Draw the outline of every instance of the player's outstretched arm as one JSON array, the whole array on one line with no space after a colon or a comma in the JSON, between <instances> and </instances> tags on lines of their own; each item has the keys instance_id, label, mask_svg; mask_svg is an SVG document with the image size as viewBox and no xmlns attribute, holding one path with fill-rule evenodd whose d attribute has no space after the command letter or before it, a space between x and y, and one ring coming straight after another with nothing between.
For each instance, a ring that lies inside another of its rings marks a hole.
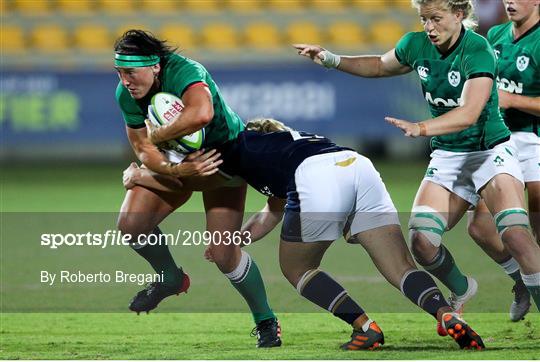
<instances>
[{"instance_id":1,"label":"player's outstretched arm","mask_svg":"<svg viewBox=\"0 0 540 362\"><path fill-rule=\"evenodd\" d=\"M420 122L415 123L391 117L385 117L386 121L395 126L403 131L405 136L411 137L426 136L436 136L458 132L467 128L476 123L490 96L493 80L488 77L480 77L467 80L464 85L460 100L461 100L460 106L438 117Z\"/></svg>"},{"instance_id":2,"label":"player's outstretched arm","mask_svg":"<svg viewBox=\"0 0 540 362\"><path fill-rule=\"evenodd\" d=\"M276 227L282 219L286 200L273 197L269 197L266 204L263 209L250 217L244 224L241 229L242 235L249 233L251 243L261 239Z\"/></svg>"},{"instance_id":3,"label":"player's outstretched arm","mask_svg":"<svg viewBox=\"0 0 540 362\"><path fill-rule=\"evenodd\" d=\"M500 108L506 109L513 108L536 116L540 116L540 97L533 97L515 94L510 93L505 91L499 90L498 92L499 100L499 104Z\"/></svg>"},{"instance_id":4,"label":"player's outstretched arm","mask_svg":"<svg viewBox=\"0 0 540 362\"><path fill-rule=\"evenodd\" d=\"M434 136L447 134L461 131L475 124L480 116L490 97L491 91L493 84L493 80L488 77L478 77L466 81L463 88L460 99L460 105L452 110L436 118L425 121L425 136Z\"/></svg>"},{"instance_id":5,"label":"player's outstretched arm","mask_svg":"<svg viewBox=\"0 0 540 362\"><path fill-rule=\"evenodd\" d=\"M136 186L140 186L157 191L170 192L193 191L202 191L211 190L216 188L225 186L229 180L217 173L210 176L199 176L185 177L181 179L176 177L156 173L143 166L139 167L135 162L132 162L129 167L124 170L123 175L123 184L127 191Z\"/></svg>"},{"instance_id":6,"label":"player's outstretched arm","mask_svg":"<svg viewBox=\"0 0 540 362\"><path fill-rule=\"evenodd\" d=\"M334 68L348 73L354 75L371 78L374 77L385 77L403 74L412 71L410 67L402 65L396 58L394 48L383 55L369 55L351 56L337 55L318 45L302 44L293 44L299 55L307 57L311 59L316 63L324 66L328 68Z\"/></svg>"},{"instance_id":7,"label":"player's outstretched arm","mask_svg":"<svg viewBox=\"0 0 540 362\"><path fill-rule=\"evenodd\" d=\"M212 98L211 94L207 86L202 83L197 83L201 86L194 86L185 91L182 97L184 108L178 117L160 127L154 128L148 137L150 142L157 145L166 141L182 137L204 128L214 118L214 112Z\"/></svg>"}]
</instances>

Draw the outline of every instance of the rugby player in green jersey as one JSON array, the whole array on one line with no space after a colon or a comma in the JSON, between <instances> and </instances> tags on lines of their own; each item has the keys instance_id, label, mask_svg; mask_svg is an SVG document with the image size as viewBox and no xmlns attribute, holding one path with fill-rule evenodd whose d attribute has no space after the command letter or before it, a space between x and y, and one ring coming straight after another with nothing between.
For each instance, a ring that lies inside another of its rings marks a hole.
<instances>
[{"instance_id":1,"label":"rugby player in green jersey","mask_svg":"<svg viewBox=\"0 0 540 362\"><path fill-rule=\"evenodd\" d=\"M265 207L246 221L242 228L243 232L249 232L251 243L262 239L282 221L279 251L280 268L286 278L304 298L330 312L353 328L350 340L340 347L345 350L371 350L384 344L384 335L381 329L338 281L321 269L321 262L331 243L343 235L348 243L361 245L367 251L377 268L390 284L397 288L410 300L438 320L462 348L479 350L485 348L482 338L451 308L428 273L417 269L403 236L397 212L378 173L369 160L350 149L335 144L325 137L293 130L273 118L248 121L245 130L235 139L220 147L223 162L220 167L224 174L241 176L251 186L268 197ZM124 186L128 189L138 185L174 191L158 180L147 170L130 166L125 172ZM212 261L212 255L205 254L208 260ZM172 179L167 185L175 185Z\"/></svg>"},{"instance_id":2,"label":"rugby player in green jersey","mask_svg":"<svg viewBox=\"0 0 540 362\"><path fill-rule=\"evenodd\" d=\"M504 120L512 133L511 137L518 149L518 156L528 195L529 217L533 231L538 242L540 234L540 75L540 0L507 0L503 2L510 22L492 27L489 31L487 39L494 48L497 59L498 71L497 80L499 103ZM510 307L510 320L517 321L523 319L530 309L530 295L526 285L535 286L534 279L523 281L516 261L505 248L501 241L485 203L481 200L473 213L469 215L469 234L493 260L497 262L515 282L513 289L514 299Z\"/></svg>"},{"instance_id":3,"label":"rugby player in green jersey","mask_svg":"<svg viewBox=\"0 0 540 362\"><path fill-rule=\"evenodd\" d=\"M384 77L403 74L414 71L419 75L424 96L429 105L433 118L419 122L411 122L391 117L385 118L388 122L399 128L409 137L430 136L433 151L427 172L416 196L409 224L412 251L417 261L452 291L450 301L455 310L460 310L463 304L475 295L478 286L475 280L462 274L450 253L441 243L444 232L455 226L469 208L475 206L482 197L494 219L499 234L510 253L518 263L523 279L532 281L527 287L540 308L540 294L534 291L540 289L540 247L535 243L529 228L529 220L523 198L523 179L514 144L499 112L495 80L496 72L495 56L487 40L469 29L474 26L472 0L412 0L413 6L417 8L425 31L405 34L395 48L381 56L339 56L319 46L300 44L294 45L300 55L306 56L319 64L363 77ZM445 333L438 327L440 334Z\"/></svg>"},{"instance_id":4,"label":"rugby player in green jersey","mask_svg":"<svg viewBox=\"0 0 540 362\"><path fill-rule=\"evenodd\" d=\"M210 175L216 171L217 155L214 150L205 154L199 151L187 157L194 162L176 163L158 149L156 145L194 132L204 127L206 133L203 148L212 148L235 138L244 128L242 120L226 103L211 76L201 64L178 54L165 42L144 31L138 30L129 30L118 39L115 45L115 67L120 79L116 92L116 98L122 112L129 141L138 159L150 170L160 174L181 177L188 183L189 177L197 174ZM281 345L279 324L268 304L264 284L257 266L248 254L232 243L212 243L210 251L217 265L248 303L257 327L258 347L272 347ZM134 241L140 239L139 235L161 234L158 225L163 219L188 200L193 189L186 187L175 193L168 193L153 189L137 186L127 190L118 221L118 228L125 234L131 234ZM154 309L163 298L186 291L189 286L189 279L182 269L178 269L166 245L160 243L153 245L144 241L133 244L133 249L150 263L157 273L164 275L164 281L152 284L137 294L130 304L130 309L139 312ZM234 187L217 188L203 192L207 228L212 234L239 231L242 225L246 188L246 184ZM180 115L162 127L150 129L146 128L147 109L153 95L159 92L168 92L180 97L185 106ZM227 240L225 235L219 240Z\"/></svg>"}]
</instances>

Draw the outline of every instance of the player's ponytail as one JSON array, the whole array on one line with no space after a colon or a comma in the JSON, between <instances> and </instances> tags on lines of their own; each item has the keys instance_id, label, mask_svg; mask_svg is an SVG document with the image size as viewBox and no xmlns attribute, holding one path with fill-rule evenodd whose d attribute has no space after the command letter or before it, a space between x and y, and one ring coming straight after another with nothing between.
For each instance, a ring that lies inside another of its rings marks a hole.
<instances>
[{"instance_id":1,"label":"player's ponytail","mask_svg":"<svg viewBox=\"0 0 540 362\"><path fill-rule=\"evenodd\" d=\"M292 129L286 126L281 122L274 119L268 118L256 118L258 119L253 119L247 122L246 129L262 133L266 133L284 131L292 131Z\"/></svg>"},{"instance_id":2,"label":"player's ponytail","mask_svg":"<svg viewBox=\"0 0 540 362\"><path fill-rule=\"evenodd\" d=\"M411 0L412 6L418 9L420 6L436 2L440 3L443 7L450 11L454 13L461 11L463 15L462 24L468 29L475 29L478 25L478 21L474 12L474 6L472 0Z\"/></svg>"}]
</instances>

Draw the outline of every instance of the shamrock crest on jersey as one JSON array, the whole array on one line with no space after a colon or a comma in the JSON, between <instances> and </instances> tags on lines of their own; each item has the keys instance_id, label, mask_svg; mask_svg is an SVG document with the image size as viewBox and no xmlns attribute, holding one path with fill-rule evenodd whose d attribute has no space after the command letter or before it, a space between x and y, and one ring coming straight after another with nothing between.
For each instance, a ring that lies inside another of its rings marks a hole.
<instances>
[{"instance_id":1,"label":"shamrock crest on jersey","mask_svg":"<svg viewBox=\"0 0 540 362\"><path fill-rule=\"evenodd\" d=\"M517 39L514 35L512 21L492 27L488 33L488 39L498 56L498 70L497 85L500 90L529 97L536 97L540 96L540 53L540 21ZM513 108L501 109L504 120L512 132L530 132L540 135L539 119L536 115Z\"/></svg>"},{"instance_id":2,"label":"shamrock crest on jersey","mask_svg":"<svg viewBox=\"0 0 540 362\"><path fill-rule=\"evenodd\" d=\"M528 67L529 63L529 57L522 55L523 56L519 56L516 60L516 66L519 71L522 72Z\"/></svg>"},{"instance_id":3,"label":"shamrock crest on jersey","mask_svg":"<svg viewBox=\"0 0 540 362\"><path fill-rule=\"evenodd\" d=\"M425 32L413 32L405 34L396 45L394 53L397 59L401 64L409 67L419 75L424 96L428 104L433 118L440 116L463 104L462 95L464 84L468 81L477 78L489 78L494 80L496 75L496 59L493 51L486 39L470 30L462 29L460 35L454 45L442 53L436 46L432 44ZM431 146L433 150L440 149L456 152L469 152L489 149L509 136L510 132L503 122L498 106L496 85L492 84L490 96L480 115L474 124L467 128L458 132L437 136L431 138Z\"/></svg>"},{"instance_id":4,"label":"shamrock crest on jersey","mask_svg":"<svg viewBox=\"0 0 540 362\"><path fill-rule=\"evenodd\" d=\"M461 78L460 73L457 71L450 71L448 74L448 80L450 84L454 87L456 87L460 84Z\"/></svg>"}]
</instances>

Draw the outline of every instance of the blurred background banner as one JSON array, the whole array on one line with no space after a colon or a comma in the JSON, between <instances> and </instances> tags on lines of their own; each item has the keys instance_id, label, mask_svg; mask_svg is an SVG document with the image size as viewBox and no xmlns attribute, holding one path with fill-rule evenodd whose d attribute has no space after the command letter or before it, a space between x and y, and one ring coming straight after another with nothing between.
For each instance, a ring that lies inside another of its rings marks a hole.
<instances>
[{"instance_id":1,"label":"blurred background banner","mask_svg":"<svg viewBox=\"0 0 540 362\"><path fill-rule=\"evenodd\" d=\"M127 29L144 29L165 40L182 54L200 62L208 68L232 108L246 120L255 117L274 117L298 129L322 134L373 157L410 157L427 155L427 140L407 140L395 129L385 123L384 116L388 115L411 120L419 120L429 116L415 74L389 79L369 80L323 68L298 55L290 45L296 43L320 44L338 54L381 54L393 48L401 36L410 31L423 31L418 16L408 0L75 0L0 0L0 69L0 127L1 133L0 160L62 160L68 158L78 161L120 161L133 156L126 138L122 119L114 98L117 80L112 63L114 41ZM478 0L476 4L482 33L492 25L503 20L503 7L500 1Z\"/></svg>"},{"instance_id":2,"label":"blurred background banner","mask_svg":"<svg viewBox=\"0 0 540 362\"><path fill-rule=\"evenodd\" d=\"M294 128L340 138L353 134L359 138L371 138L384 139L400 132L384 122L384 115L392 115L409 119L419 117L418 111L423 109L423 101L413 78L403 77L398 79L373 81L349 76L308 64L292 65L277 67L254 66L238 68L211 66L211 71L230 106L246 120L256 117L272 117L285 122ZM97 147L102 150L111 150L120 145L127 146L124 125L114 94L118 79L113 71L72 72L58 71L41 72L6 72L1 74L2 92L0 99L0 119L4 141L3 156L10 153L30 152L40 156L43 147L51 152L55 149L62 151L75 145L79 150L78 156L94 155Z\"/></svg>"},{"instance_id":3,"label":"blurred background banner","mask_svg":"<svg viewBox=\"0 0 540 362\"><path fill-rule=\"evenodd\" d=\"M75 144L105 142L122 142L125 138L120 113L114 98L114 93L117 82L116 74L101 71L91 72L72 72L51 71L47 72L6 72L1 75L2 93L0 101L2 132L5 132L5 141L8 146L19 147L33 145L49 146L60 143L71 143Z\"/></svg>"}]
</instances>

